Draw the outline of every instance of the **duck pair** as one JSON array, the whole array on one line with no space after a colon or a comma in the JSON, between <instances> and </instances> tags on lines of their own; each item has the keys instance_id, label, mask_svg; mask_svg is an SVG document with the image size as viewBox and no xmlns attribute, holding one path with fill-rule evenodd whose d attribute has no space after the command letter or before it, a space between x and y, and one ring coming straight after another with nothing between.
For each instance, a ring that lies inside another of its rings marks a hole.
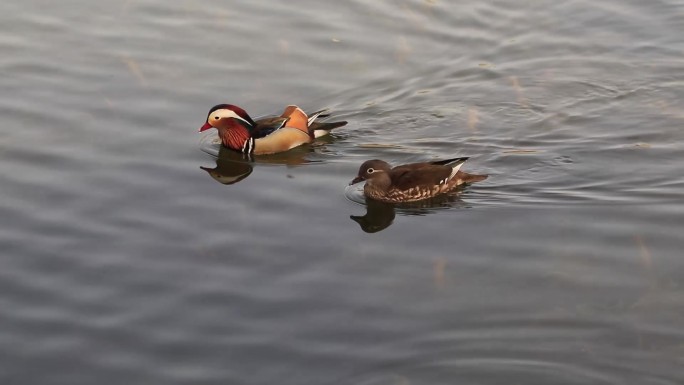
<instances>
[{"instance_id":1,"label":"duck pair","mask_svg":"<svg viewBox=\"0 0 684 385\"><path fill-rule=\"evenodd\" d=\"M315 138L326 135L333 129L346 125L346 121L321 123L314 120L324 116L325 109L308 115L300 108L293 105L287 106L281 116L271 116L255 120L250 117L245 110L237 106L228 104L220 104L210 109L205 124L198 130L201 132L215 127L224 147L243 153L257 155L272 154L289 150L303 144L312 142ZM392 203L410 202L430 198L454 189L459 186L484 180L488 175L478 175L465 173L459 169L469 157L462 157L437 161L414 163L391 167L387 162L376 159L364 162L359 169L357 176L349 185L365 181L364 196L375 200Z\"/></svg>"}]
</instances>

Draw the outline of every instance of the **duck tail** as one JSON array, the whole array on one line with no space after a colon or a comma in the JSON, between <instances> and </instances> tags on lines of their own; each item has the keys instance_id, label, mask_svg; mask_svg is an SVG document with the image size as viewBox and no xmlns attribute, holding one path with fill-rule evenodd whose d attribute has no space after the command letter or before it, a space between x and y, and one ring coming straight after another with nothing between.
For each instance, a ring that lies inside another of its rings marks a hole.
<instances>
[{"instance_id":1,"label":"duck tail","mask_svg":"<svg viewBox=\"0 0 684 385\"><path fill-rule=\"evenodd\" d=\"M469 174L462 171L458 171L456 175L456 178L461 180L466 184L470 184L483 181L484 180L488 178L488 175Z\"/></svg>"},{"instance_id":2,"label":"duck tail","mask_svg":"<svg viewBox=\"0 0 684 385\"><path fill-rule=\"evenodd\" d=\"M311 114L308 119L308 127L309 133L312 137L316 138L324 136L330 133L331 130L345 125L348 123L345 121L333 122L329 122L325 123L315 122L316 118L324 118L330 116L329 109L322 109Z\"/></svg>"},{"instance_id":3,"label":"duck tail","mask_svg":"<svg viewBox=\"0 0 684 385\"><path fill-rule=\"evenodd\" d=\"M326 108L319 111L317 111L311 114L308 121L309 125L309 134L315 138L320 138L321 136L328 135L333 129L347 125L347 121L333 122L324 123L314 122L318 118L326 118L331 115L328 113L330 110Z\"/></svg>"},{"instance_id":4,"label":"duck tail","mask_svg":"<svg viewBox=\"0 0 684 385\"><path fill-rule=\"evenodd\" d=\"M327 109L324 109L308 114L308 120L307 122L309 127L318 117L323 118L329 116L329 114L324 114L329 110Z\"/></svg>"},{"instance_id":5,"label":"duck tail","mask_svg":"<svg viewBox=\"0 0 684 385\"><path fill-rule=\"evenodd\" d=\"M345 121L341 121L337 122L332 122L322 123L316 122L312 123L309 127L309 132L313 134L315 138L317 138L329 134L331 130L340 127L344 126L349 122Z\"/></svg>"}]
</instances>

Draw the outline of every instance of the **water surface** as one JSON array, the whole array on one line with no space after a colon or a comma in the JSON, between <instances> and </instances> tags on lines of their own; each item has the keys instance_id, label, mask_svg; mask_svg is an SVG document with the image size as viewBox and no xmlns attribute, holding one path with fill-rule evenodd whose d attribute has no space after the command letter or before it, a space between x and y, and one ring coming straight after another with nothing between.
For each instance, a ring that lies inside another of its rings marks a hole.
<instances>
[{"instance_id":1,"label":"water surface","mask_svg":"<svg viewBox=\"0 0 684 385\"><path fill-rule=\"evenodd\" d=\"M0 306L0 381L4 384L456 384L680 384L684 379L683 206L684 84L683 6L677 0L524 2L371 1L282 3L133 0L116 3L33 0L0 4L0 89L0 226ZM245 162L230 154L209 155L197 130L211 105L224 102L239 104L255 116L277 113L293 102L310 111L326 107L350 123L330 138L286 155ZM366 158L401 163L455 156L471 156L463 170L490 174L489 179L424 206L364 205L347 185Z\"/></svg>"}]
</instances>

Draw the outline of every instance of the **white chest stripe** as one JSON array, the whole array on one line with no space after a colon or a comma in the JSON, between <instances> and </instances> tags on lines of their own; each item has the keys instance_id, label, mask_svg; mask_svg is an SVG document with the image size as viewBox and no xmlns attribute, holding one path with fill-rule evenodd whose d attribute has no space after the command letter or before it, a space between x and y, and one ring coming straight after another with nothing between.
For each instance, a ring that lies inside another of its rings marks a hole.
<instances>
[{"instance_id":1,"label":"white chest stripe","mask_svg":"<svg viewBox=\"0 0 684 385\"><path fill-rule=\"evenodd\" d=\"M254 138L248 138L244 143L241 149L241 152L247 154L251 154L254 150L255 141Z\"/></svg>"}]
</instances>

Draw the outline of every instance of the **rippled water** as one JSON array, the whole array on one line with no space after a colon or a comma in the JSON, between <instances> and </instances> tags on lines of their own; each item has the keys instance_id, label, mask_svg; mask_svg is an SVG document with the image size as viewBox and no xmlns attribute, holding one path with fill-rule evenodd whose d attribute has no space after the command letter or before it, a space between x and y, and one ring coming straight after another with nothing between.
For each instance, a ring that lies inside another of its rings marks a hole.
<instances>
[{"instance_id":1,"label":"rippled water","mask_svg":"<svg viewBox=\"0 0 684 385\"><path fill-rule=\"evenodd\" d=\"M684 6L678 1L534 1L452 2L444 1L252 2L128 0L122 2L30 1L0 3L0 126L0 248L0 383L5 384L437 384L676 384L684 382L683 206L684 92ZM256 116L277 113L292 102L309 111L325 107L349 123L332 137L288 153L245 162L196 132L210 106L224 101L240 105ZM488 180L427 203L408 205L365 204L357 187L347 187L361 162L372 157L398 163L470 155L465 171L491 174Z\"/></svg>"}]
</instances>

